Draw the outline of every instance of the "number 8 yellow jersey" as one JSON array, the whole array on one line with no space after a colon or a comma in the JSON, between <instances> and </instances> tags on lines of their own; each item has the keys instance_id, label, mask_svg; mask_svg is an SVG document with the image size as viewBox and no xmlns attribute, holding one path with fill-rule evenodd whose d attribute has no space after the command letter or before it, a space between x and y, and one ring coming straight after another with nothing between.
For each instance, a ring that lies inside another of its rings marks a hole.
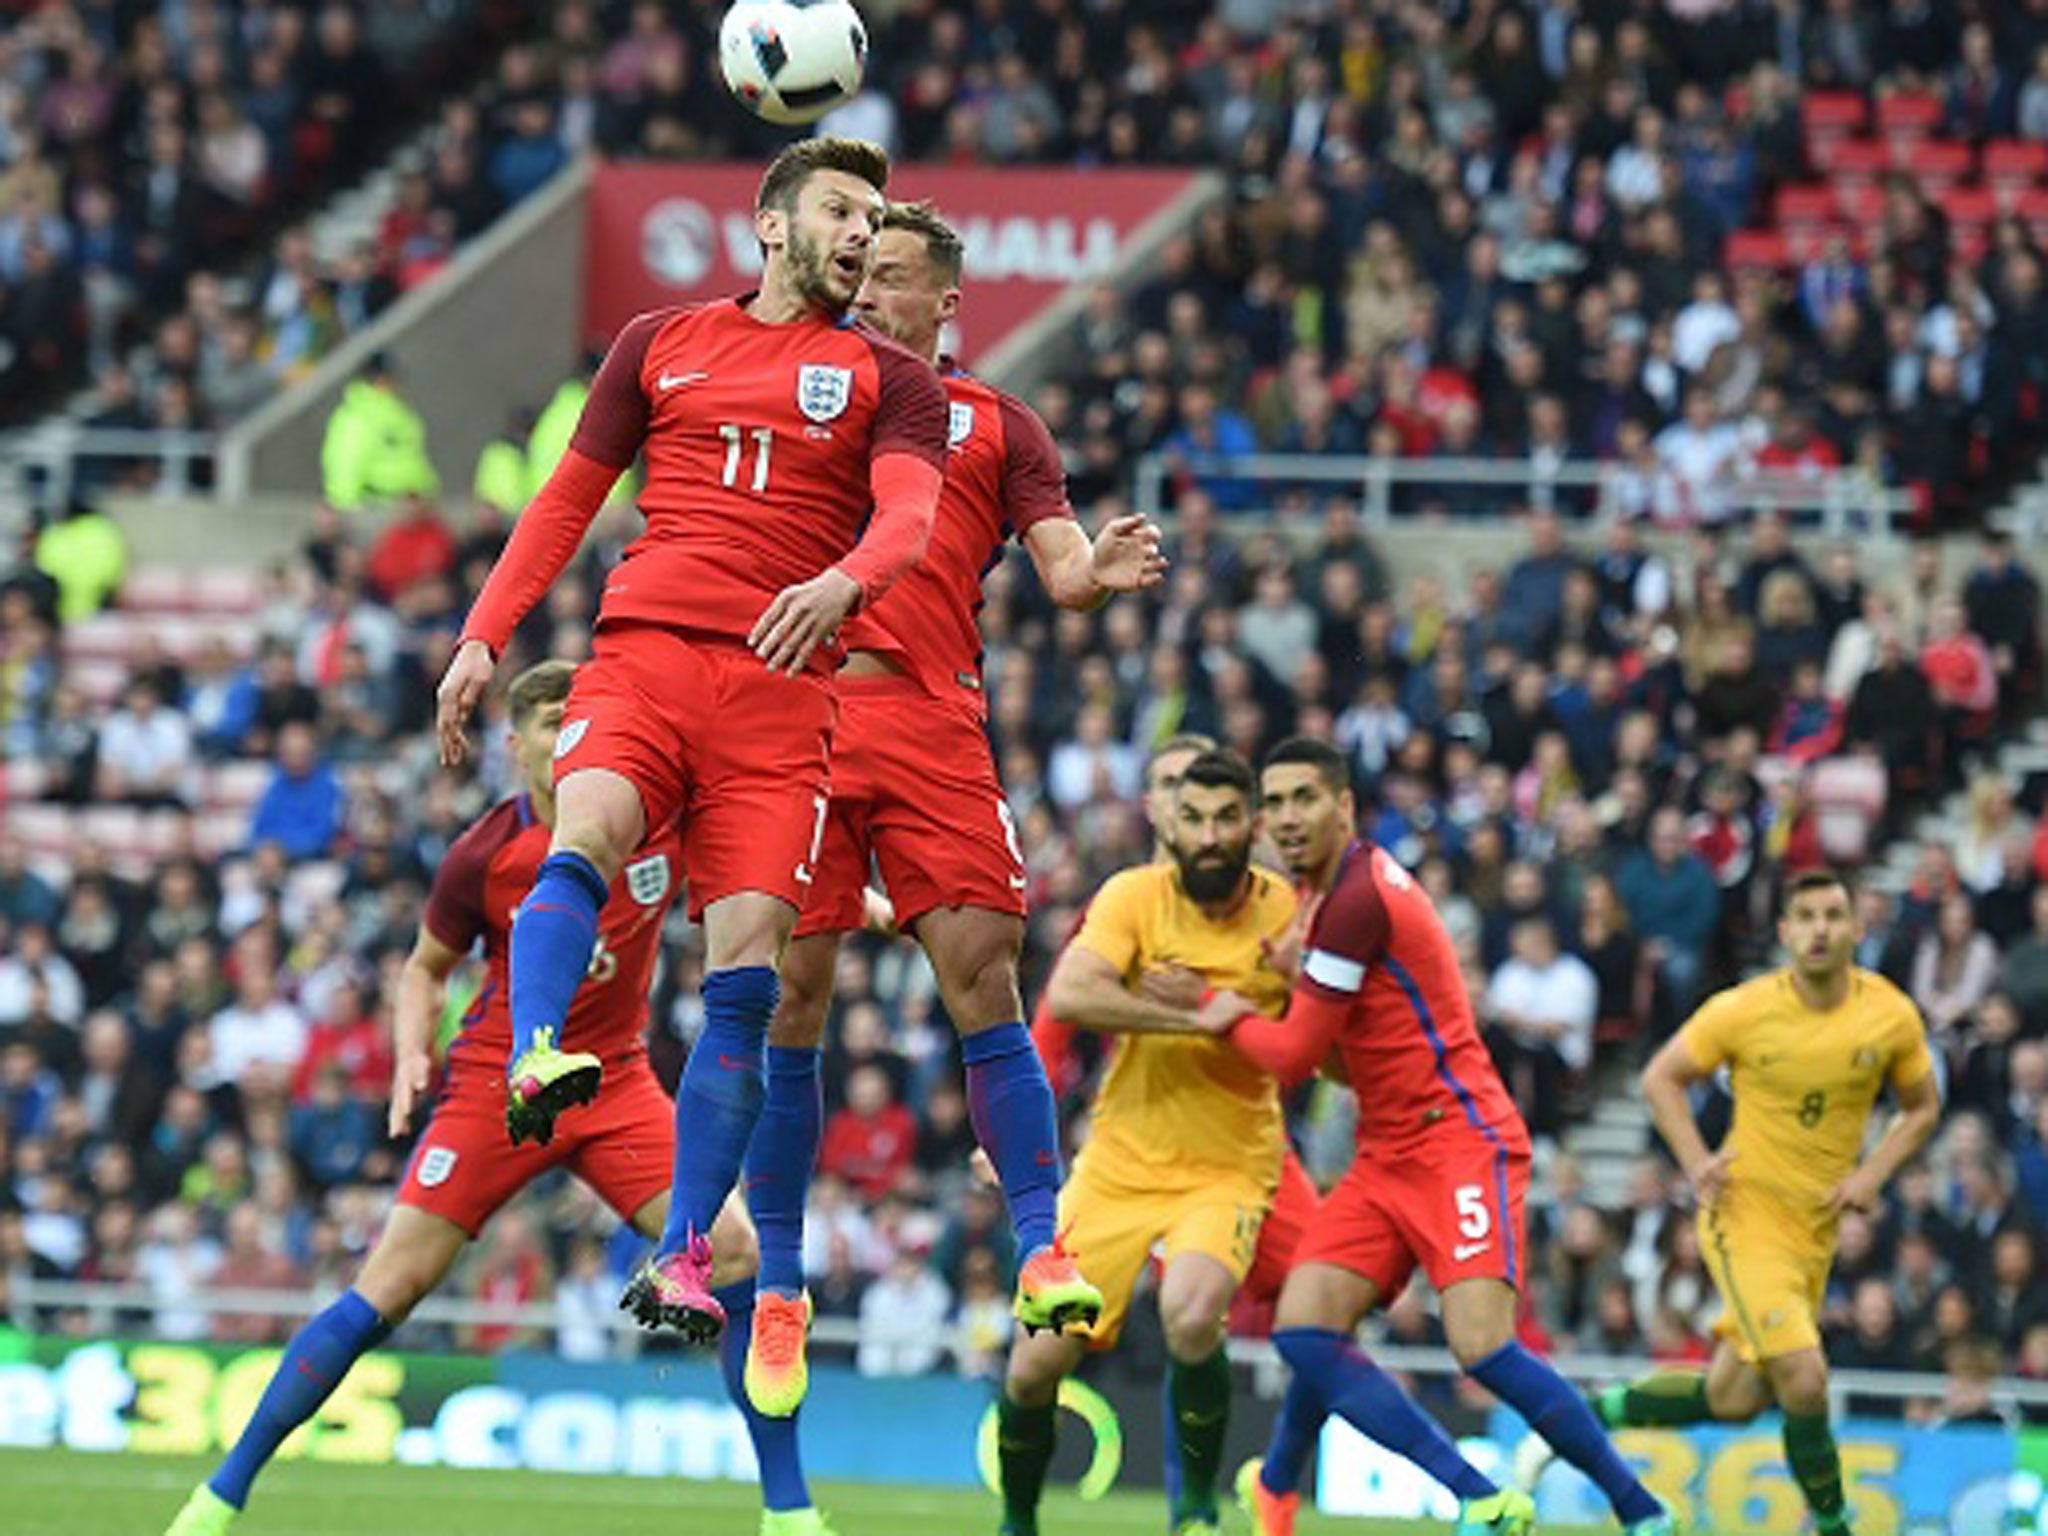
<instances>
[{"instance_id":1,"label":"number 8 yellow jersey","mask_svg":"<svg viewBox=\"0 0 2048 1536\"><path fill-rule=\"evenodd\" d=\"M1798 992L1789 969L1776 971L1711 997L1684 1026L1680 1038L1702 1072L1729 1066L1735 1106L1733 1124L1723 1149L1731 1153L1730 1193L1743 1200L1756 1195L1822 1227L1824 1200L1856 1165L1874 1103L1887 1083L1895 1090L1918 1084L1934 1070L1919 1012L1904 992L1874 972L1854 969L1845 1001L1828 1011L1813 1010Z\"/></svg>"}]
</instances>

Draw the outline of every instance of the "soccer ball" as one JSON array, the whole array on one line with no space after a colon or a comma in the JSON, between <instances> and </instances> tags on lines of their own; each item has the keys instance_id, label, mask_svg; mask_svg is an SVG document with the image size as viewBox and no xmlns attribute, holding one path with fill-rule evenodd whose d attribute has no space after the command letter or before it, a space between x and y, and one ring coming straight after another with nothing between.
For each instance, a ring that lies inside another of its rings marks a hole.
<instances>
[{"instance_id":1,"label":"soccer ball","mask_svg":"<svg viewBox=\"0 0 2048 1536\"><path fill-rule=\"evenodd\" d=\"M859 14L847 0L739 0L725 14L720 27L720 64L727 86L752 112L772 123L794 125L814 121L858 92L868 49L866 30Z\"/></svg>"}]
</instances>

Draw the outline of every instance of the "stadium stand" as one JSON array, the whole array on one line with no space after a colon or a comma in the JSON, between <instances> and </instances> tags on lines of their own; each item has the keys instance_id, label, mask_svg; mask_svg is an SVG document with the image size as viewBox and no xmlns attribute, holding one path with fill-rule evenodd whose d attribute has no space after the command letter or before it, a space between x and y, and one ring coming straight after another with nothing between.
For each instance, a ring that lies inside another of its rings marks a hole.
<instances>
[{"instance_id":1,"label":"stadium stand","mask_svg":"<svg viewBox=\"0 0 2048 1536\"><path fill-rule=\"evenodd\" d=\"M2048 213L2048 112L2002 65L2048 43L2039 5L1956 27L1807 5L1721 7L1692 23L1628 7L1345 6L1314 22L1268 0L1101 10L1056 0L1037 6L914 4L877 30L873 86L840 119L915 158L1217 163L1235 186L1131 300L1093 302L1072 335L1073 369L1040 393L1089 521L1125 503L1144 455L1165 455L1174 570L1157 600L1056 614L1021 567L995 572L985 613L994 734L1031 869L1034 988L1094 884L1149 846L1132 794L1145 751L1178 730L1207 729L1251 753L1294 730L1332 738L1351 755L1374 837L1416 868L1442 904L1495 1019L1532 994L1593 994L1562 1046L1492 1034L1544 1142L1531 1325L1558 1346L1699 1358L1712 1303L1677 1190L1654 1158L1599 1194L1573 1148L1689 1002L1764 956L1775 875L1816 857L1907 879L1866 883L1867 961L1910 988L1935 1023L1952 1100L1947 1129L1880 1220L1847 1233L1829 1312L1860 1362L1941 1367L1949 1343L1978 1334L2042 1370L2048 1319L2020 1303L2048 1207L2048 828L2039 778L2014 781L2041 683L2039 587L2005 540L1985 540L1957 582L1930 538L1882 583L1853 544L1822 546L1726 493L1737 462L1793 477L1850 465L1877 484L1917 487L1926 533L1968 525L2020 465L2048 366L2040 223ZM266 573L133 571L113 608L59 622L52 583L24 564L0 594L0 726L8 745L0 861L0 1292L25 1273L143 1278L160 1290L159 1332L193 1326L177 1304L224 1263L242 1283L338 1287L369 1237L399 1155L376 1136L381 1022L428 874L456 831L510 782L495 722L473 777L439 772L426 734L433 682L502 523L421 508L378 542L329 515L293 559ZM498 57L479 96L442 107L365 264L323 273L298 235L241 296L197 276L136 366L98 355L100 406L154 420L195 381L214 416L233 414L207 380L287 377L373 308L365 293L421 280L569 154L696 155L755 147L738 114L691 117L709 66L704 12L570 3ZM821 1313L849 1317L904 1254L926 1253L949 1298L986 1295L998 1224L967 1185L957 1059L923 966L877 941L847 955L828 1042L829 1143L859 1177L819 1179L808 1260ZM1628 518L1593 529L1469 484L1403 493L1396 516L1516 520L1517 533L1455 589L1426 574L1395 587L1354 502L1284 485L1271 494L1196 465L1229 447L1467 458L1589 454L1641 472L1634 513L1674 534L1648 542ZM542 1296L555 1272L586 1278L610 1223L568 1190L492 1230L468 1274L476 1294ZM84 247L91 181L0 220L8 335L36 308L9 251ZM0 42L10 172L45 164L21 124L64 115L72 76ZM521 655L584 655L598 567L620 544L614 526L525 627ZM680 928L652 1008L665 1071L688 1049L701 958ZM1344 1142L1342 1095L1319 1089L1295 1114L1316 1166ZM1915 841L1921 815L1968 791L1957 832ZM85 27L65 69L114 79ZM933 1289L898 1272L881 1295L928 1309ZM265 807L320 807L279 841ZM1862 1282L1898 1274L1889 1321Z\"/></svg>"}]
</instances>

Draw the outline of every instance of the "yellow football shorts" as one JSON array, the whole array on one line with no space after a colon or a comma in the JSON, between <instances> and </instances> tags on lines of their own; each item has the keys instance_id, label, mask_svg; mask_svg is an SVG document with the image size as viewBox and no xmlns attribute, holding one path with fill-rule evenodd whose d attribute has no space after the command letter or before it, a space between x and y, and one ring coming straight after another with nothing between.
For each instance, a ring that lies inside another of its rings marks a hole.
<instances>
[{"instance_id":1,"label":"yellow football shorts","mask_svg":"<svg viewBox=\"0 0 2048 1536\"><path fill-rule=\"evenodd\" d=\"M1169 1188L1121 1183L1096 1165L1102 1160L1082 1153L1059 1197L1059 1220L1063 1245L1074 1257L1083 1275L1103 1292L1104 1310L1087 1341L1092 1349L1106 1349L1116 1341L1138 1280L1157 1246L1167 1262L1184 1253L1201 1253L1224 1265L1240 1284L1254 1262L1260 1228L1272 1199L1272 1187L1237 1170L1202 1170L1200 1181Z\"/></svg>"},{"instance_id":2,"label":"yellow football shorts","mask_svg":"<svg viewBox=\"0 0 2048 1536\"><path fill-rule=\"evenodd\" d=\"M1751 1365L1821 1345L1819 1319L1826 1283L1833 1261L1833 1243L1818 1240L1811 1225L1751 1204L1733 1207L1726 1200L1697 1217L1703 1258L1724 1304L1715 1332L1732 1343L1743 1361Z\"/></svg>"}]
</instances>

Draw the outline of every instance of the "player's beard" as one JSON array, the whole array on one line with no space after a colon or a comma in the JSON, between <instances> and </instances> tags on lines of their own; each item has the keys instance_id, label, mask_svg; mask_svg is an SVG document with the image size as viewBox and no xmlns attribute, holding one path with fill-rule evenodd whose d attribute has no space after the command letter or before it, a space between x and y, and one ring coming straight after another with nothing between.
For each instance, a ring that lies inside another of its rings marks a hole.
<instances>
[{"instance_id":1,"label":"player's beard","mask_svg":"<svg viewBox=\"0 0 2048 1536\"><path fill-rule=\"evenodd\" d=\"M1239 890L1249 866L1251 846L1248 841L1234 850L1205 850L1193 856L1175 855L1183 888L1191 899L1199 903L1214 903L1229 899Z\"/></svg>"},{"instance_id":2,"label":"player's beard","mask_svg":"<svg viewBox=\"0 0 2048 1536\"><path fill-rule=\"evenodd\" d=\"M789 265L791 283L797 295L805 304L830 318L839 318L849 309L853 294L852 290L842 296L833 286L834 275L828 253L821 243L810 238L792 225L785 253Z\"/></svg>"}]
</instances>

